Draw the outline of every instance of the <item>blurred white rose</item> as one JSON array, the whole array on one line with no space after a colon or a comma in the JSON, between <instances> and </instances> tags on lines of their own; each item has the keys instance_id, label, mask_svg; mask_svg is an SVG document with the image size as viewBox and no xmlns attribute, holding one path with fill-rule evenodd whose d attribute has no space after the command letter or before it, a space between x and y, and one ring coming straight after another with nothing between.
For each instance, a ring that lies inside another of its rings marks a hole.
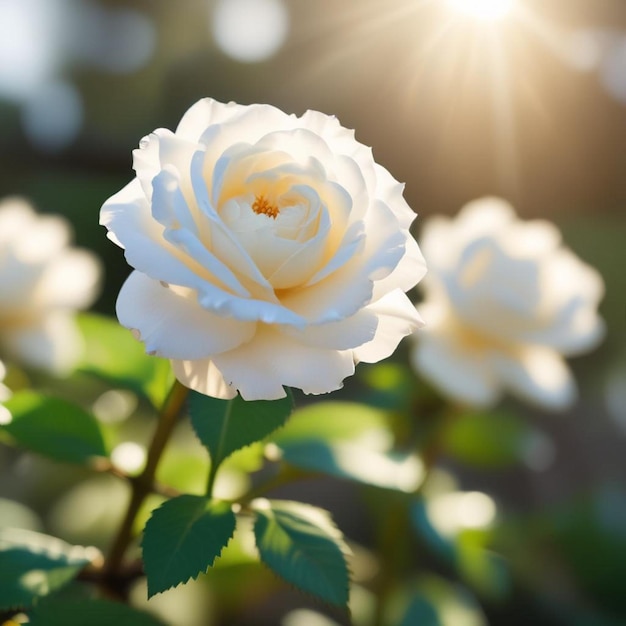
<instances>
[{"instance_id":1,"label":"blurred white rose","mask_svg":"<svg viewBox=\"0 0 626 626\"><path fill-rule=\"evenodd\" d=\"M526 400L550 409L563 409L574 401L576 394L575 383L563 357L588 351L599 343L604 333L604 325L596 311L603 294L603 281L597 272L561 245L560 234L554 225L545 221L520 221L509 204L497 198L484 198L467 204L455 219L437 216L425 221L420 243L429 267L429 274L423 284L425 302L420 306L427 328L414 335L415 342L411 358L415 369L451 398L472 405L493 405L505 388Z\"/></svg>"},{"instance_id":2,"label":"blurred white rose","mask_svg":"<svg viewBox=\"0 0 626 626\"><path fill-rule=\"evenodd\" d=\"M185 386L219 398L233 397L238 390L244 399L273 399L285 396L283 385L300 388L307 393L324 393L340 388L358 361L375 362L391 354L401 339L422 323L405 294L425 273L423 258L408 229L415 216L402 197L403 186L373 160L371 150L355 140L353 132L342 127L335 118L309 111L299 118L268 105L245 106L203 99L186 112L175 132L159 129L144 139L134 154L135 179L105 203L100 217L113 241L124 249L127 260L135 269L120 291L116 310L121 323L132 330L145 343L147 352L171 358L176 376Z\"/></svg>"},{"instance_id":3,"label":"blurred white rose","mask_svg":"<svg viewBox=\"0 0 626 626\"><path fill-rule=\"evenodd\" d=\"M76 310L89 306L95 298L99 284L100 266L96 258L87 251L69 247L71 232L68 222L60 216L38 215L26 200L19 198L5 198L0 205L0 351L4 356L26 365L47 370L59 374L65 374L72 368L80 354L82 341L74 320Z\"/></svg>"}]
</instances>

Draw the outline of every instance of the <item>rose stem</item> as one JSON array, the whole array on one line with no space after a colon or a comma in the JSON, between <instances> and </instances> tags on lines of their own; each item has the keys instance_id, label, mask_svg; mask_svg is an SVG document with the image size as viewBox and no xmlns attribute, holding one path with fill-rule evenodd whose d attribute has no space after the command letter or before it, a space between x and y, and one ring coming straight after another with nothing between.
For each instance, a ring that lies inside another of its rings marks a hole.
<instances>
[{"instance_id":1,"label":"rose stem","mask_svg":"<svg viewBox=\"0 0 626 626\"><path fill-rule=\"evenodd\" d=\"M131 481L132 493L125 516L110 550L104 565L104 579L114 580L122 562L124 555L132 537L132 531L135 519L146 497L152 492L157 466L162 454L174 428L189 390L176 380L164 402L159 417L157 426L148 450L146 464L141 474Z\"/></svg>"}]
</instances>

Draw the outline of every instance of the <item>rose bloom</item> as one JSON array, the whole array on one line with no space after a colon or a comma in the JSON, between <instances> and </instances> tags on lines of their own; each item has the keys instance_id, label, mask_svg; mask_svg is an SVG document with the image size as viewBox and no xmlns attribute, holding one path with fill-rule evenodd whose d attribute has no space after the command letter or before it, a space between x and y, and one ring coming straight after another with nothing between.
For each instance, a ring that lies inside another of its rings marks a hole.
<instances>
[{"instance_id":1,"label":"rose bloom","mask_svg":"<svg viewBox=\"0 0 626 626\"><path fill-rule=\"evenodd\" d=\"M135 269L122 287L117 303L118 319L145 343L147 352L171 359L176 377L186 386L217 398L232 398L238 390L244 399L273 399L285 396L284 385L317 394L339 389L358 361L375 362L390 355L402 339L422 323L405 294L426 272L423 258L408 229L415 216L402 197L403 186L373 160L371 150L355 140L353 132L342 127L335 118L310 110L300 118L268 105L245 106L205 99L190 107L174 132L161 128L143 139L133 154L136 178L104 204L100 217L111 239L125 250L126 259Z\"/></svg>"},{"instance_id":2,"label":"rose bloom","mask_svg":"<svg viewBox=\"0 0 626 626\"><path fill-rule=\"evenodd\" d=\"M598 344L604 334L604 325L597 313L597 305L603 294L603 283L598 273L561 245L560 234L554 225L545 221L521 221L507 202L496 198L484 198L467 204L455 219L436 216L425 222L420 243L429 266L429 273L422 285L426 300L420 306L427 328L413 336L415 341L411 356L414 368L449 397L471 405L493 405L505 388L547 409L563 409L576 399L575 384L563 357L585 352Z\"/></svg>"},{"instance_id":3,"label":"rose bloom","mask_svg":"<svg viewBox=\"0 0 626 626\"><path fill-rule=\"evenodd\" d=\"M75 321L76 310L86 308L93 302L99 288L100 265L94 255L87 251L70 247L71 230L67 221L60 216L38 215L27 201L17 197L4 199L0 204L0 254L2 261L0 268L0 351L3 356L25 365L47 370L57 374L65 374L75 365L82 348L82 340Z\"/></svg>"}]
</instances>

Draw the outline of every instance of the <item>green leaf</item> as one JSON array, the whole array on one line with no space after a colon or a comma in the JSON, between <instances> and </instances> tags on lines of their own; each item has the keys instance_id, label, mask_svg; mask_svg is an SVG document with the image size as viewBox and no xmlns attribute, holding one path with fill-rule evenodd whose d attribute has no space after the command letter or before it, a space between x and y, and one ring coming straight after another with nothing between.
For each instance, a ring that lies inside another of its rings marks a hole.
<instances>
[{"instance_id":1,"label":"green leaf","mask_svg":"<svg viewBox=\"0 0 626 626\"><path fill-rule=\"evenodd\" d=\"M487 626L487 620L478 603L471 593L460 585L453 584L442 578L428 575L406 584L387 607L385 623L401 626Z\"/></svg>"},{"instance_id":2,"label":"green leaf","mask_svg":"<svg viewBox=\"0 0 626 626\"><path fill-rule=\"evenodd\" d=\"M239 396L227 401L218 399L191 391L189 398L189 411L192 425L199 439L209 452L214 471L224 459L234 452L264 438L286 422L293 408L293 400L289 390L285 398L273 401L245 401Z\"/></svg>"},{"instance_id":3,"label":"green leaf","mask_svg":"<svg viewBox=\"0 0 626 626\"><path fill-rule=\"evenodd\" d=\"M349 592L349 575L346 560L347 548L340 532L332 522L328 513L321 509L297 502L260 499L252 502L252 507L257 515L254 530L257 546L262 561L278 575L298 588L315 596L330 604L342 607L347 607Z\"/></svg>"},{"instance_id":4,"label":"green leaf","mask_svg":"<svg viewBox=\"0 0 626 626\"><path fill-rule=\"evenodd\" d=\"M80 370L97 376L109 382L141 393L150 399L154 406L161 406L171 386L172 378L171 369L167 360L145 354L144 344L134 338L131 331L123 327L114 319L105 316L84 313L78 316L78 323L83 335L85 346L83 361L79 365Z\"/></svg>"},{"instance_id":5,"label":"green leaf","mask_svg":"<svg viewBox=\"0 0 626 626\"><path fill-rule=\"evenodd\" d=\"M71 545L57 538L27 530L0 528L0 610L30 606L34 601L47 595L66 585L80 572L82 568L100 554L95 548L85 548Z\"/></svg>"},{"instance_id":6,"label":"green leaf","mask_svg":"<svg viewBox=\"0 0 626 626\"><path fill-rule=\"evenodd\" d=\"M459 416L447 429L442 444L445 452L458 460L471 465L483 468L496 468L511 465L525 461L532 462L532 455L537 443L541 444L542 435L521 418L511 414L478 413Z\"/></svg>"},{"instance_id":7,"label":"green leaf","mask_svg":"<svg viewBox=\"0 0 626 626\"><path fill-rule=\"evenodd\" d=\"M105 456L107 453L102 433L96 419L89 413L67 401L42 395L32 391L22 391L14 395L4 403L13 418L9 423L0 425L0 429L8 433L19 446L60 461L75 463L83 463L93 456Z\"/></svg>"},{"instance_id":8,"label":"green leaf","mask_svg":"<svg viewBox=\"0 0 626 626\"><path fill-rule=\"evenodd\" d=\"M423 465L416 455L399 455L379 450L374 447L368 447L366 441L353 443L347 442L327 442L311 440L307 441L288 443L282 448L282 460L298 468L323 473L340 478L352 480L379 487L412 493L420 484L424 476Z\"/></svg>"},{"instance_id":9,"label":"green leaf","mask_svg":"<svg viewBox=\"0 0 626 626\"><path fill-rule=\"evenodd\" d=\"M283 460L299 468L357 481L376 486L404 491L411 491L417 488L423 477L422 463L416 455L399 455L391 452L394 443L386 412L363 404L347 402L322 402L294 411L287 425L270 439L280 448Z\"/></svg>"},{"instance_id":10,"label":"green leaf","mask_svg":"<svg viewBox=\"0 0 626 626\"><path fill-rule=\"evenodd\" d=\"M166 502L154 511L145 528L142 546L149 597L185 582L207 571L234 534L236 520L229 503L216 501L202 496L182 495Z\"/></svg>"},{"instance_id":11,"label":"green leaf","mask_svg":"<svg viewBox=\"0 0 626 626\"><path fill-rule=\"evenodd\" d=\"M410 513L414 529L430 549L448 565L453 567L461 579L482 596L495 600L505 598L510 589L510 577L507 565L502 557L488 549L491 532L485 529L461 527L447 534L438 529L429 515L426 501L420 498L411 504Z\"/></svg>"},{"instance_id":12,"label":"green leaf","mask_svg":"<svg viewBox=\"0 0 626 626\"><path fill-rule=\"evenodd\" d=\"M34 626L110 626L114 624L118 626L165 626L164 622L149 614L120 603L97 599L85 600L53 599L39 604L31 614L29 625Z\"/></svg>"},{"instance_id":13,"label":"green leaf","mask_svg":"<svg viewBox=\"0 0 626 626\"><path fill-rule=\"evenodd\" d=\"M391 439L388 428L387 415L384 411L363 404L348 402L319 402L297 410L293 412L287 425L271 438L280 448L289 443L314 439L326 441L335 440L352 440L363 435L374 431Z\"/></svg>"}]
</instances>

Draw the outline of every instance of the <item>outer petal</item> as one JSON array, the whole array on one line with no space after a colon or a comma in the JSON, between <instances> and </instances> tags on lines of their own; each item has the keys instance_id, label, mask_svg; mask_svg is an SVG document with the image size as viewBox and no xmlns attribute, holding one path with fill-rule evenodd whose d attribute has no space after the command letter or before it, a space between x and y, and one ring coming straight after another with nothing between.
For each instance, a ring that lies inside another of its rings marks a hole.
<instances>
[{"instance_id":1,"label":"outer petal","mask_svg":"<svg viewBox=\"0 0 626 626\"><path fill-rule=\"evenodd\" d=\"M355 349L354 354L357 361L373 363L386 358L392 354L403 337L409 335L425 324L412 304L403 292L399 290L395 290L374 303L368 306L363 310L375 315L378 320L376 332L372 340Z\"/></svg>"},{"instance_id":2,"label":"outer petal","mask_svg":"<svg viewBox=\"0 0 626 626\"><path fill-rule=\"evenodd\" d=\"M80 309L88 307L95 298L100 284L101 266L96 256L85 250L70 249L62 253L45 268L39 283L32 294L32 306L39 308L51 308Z\"/></svg>"},{"instance_id":3,"label":"outer petal","mask_svg":"<svg viewBox=\"0 0 626 626\"><path fill-rule=\"evenodd\" d=\"M126 327L138 331L141 339L145 343L147 352L172 359L202 359L223 351L230 350L248 341L254 336L257 324L216 315L200 307L194 291L169 288L135 270L122 286L117 303L117 314L121 324Z\"/></svg>"},{"instance_id":4,"label":"outer petal","mask_svg":"<svg viewBox=\"0 0 626 626\"><path fill-rule=\"evenodd\" d=\"M489 406L495 404L500 395L500 386L483 354L461 350L452 337L440 332L433 333L431 328L428 332L418 333L415 337L416 344L411 353L411 361L415 370L419 372L445 395L465 404L476 406Z\"/></svg>"},{"instance_id":5,"label":"outer petal","mask_svg":"<svg viewBox=\"0 0 626 626\"><path fill-rule=\"evenodd\" d=\"M508 388L528 401L538 404L547 409L562 410L574 403L577 394L575 383L567 366L562 358L554 351L548 348L533 346L521 350L511 357L501 353L491 355L492 364L499 377Z\"/></svg>"},{"instance_id":6,"label":"outer petal","mask_svg":"<svg viewBox=\"0 0 626 626\"><path fill-rule=\"evenodd\" d=\"M78 359L83 346L82 339L72 315L66 312L52 312L32 326L12 328L10 332L3 335L0 339L4 350L18 361L26 363L34 367L48 370L63 375L70 371Z\"/></svg>"},{"instance_id":7,"label":"outer petal","mask_svg":"<svg viewBox=\"0 0 626 626\"><path fill-rule=\"evenodd\" d=\"M238 389L242 397L247 400L276 399L285 396L284 386L300 388L305 393L317 394L330 392L342 387L344 378L354 373L354 363L351 351L342 351L323 349L303 345L280 333L277 329L267 326L261 328L254 340L233 351L218 355L213 360L227 383Z\"/></svg>"},{"instance_id":8,"label":"outer petal","mask_svg":"<svg viewBox=\"0 0 626 626\"><path fill-rule=\"evenodd\" d=\"M372 299L376 300L388 293L396 289L406 292L412 288L426 275L427 269L426 262L419 248L417 243L410 234L406 231L406 238L405 251L404 255L390 275L380 280L375 282L374 286Z\"/></svg>"},{"instance_id":9,"label":"outer petal","mask_svg":"<svg viewBox=\"0 0 626 626\"><path fill-rule=\"evenodd\" d=\"M186 361L172 360L171 363L175 377L184 385L200 393L222 399L231 399L237 395L236 388L228 385L219 371L211 360L207 359Z\"/></svg>"}]
</instances>

